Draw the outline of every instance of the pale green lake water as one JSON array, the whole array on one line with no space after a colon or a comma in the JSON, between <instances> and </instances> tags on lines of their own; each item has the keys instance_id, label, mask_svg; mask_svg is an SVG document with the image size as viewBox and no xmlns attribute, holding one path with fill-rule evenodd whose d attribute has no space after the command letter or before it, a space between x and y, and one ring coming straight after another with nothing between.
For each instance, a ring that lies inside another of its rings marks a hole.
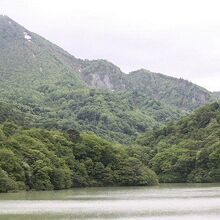
<instances>
[{"instance_id":1,"label":"pale green lake water","mask_svg":"<svg viewBox=\"0 0 220 220\"><path fill-rule=\"evenodd\" d=\"M122 220L142 220L146 219L151 220L220 220L220 184L167 184L154 187L136 187L94 188L78 189L50 192L24 192L4 194L0 194L0 220L60 220L89 219L93 220L96 219L100 220L105 219L111 220L115 219Z\"/></svg>"}]
</instances>

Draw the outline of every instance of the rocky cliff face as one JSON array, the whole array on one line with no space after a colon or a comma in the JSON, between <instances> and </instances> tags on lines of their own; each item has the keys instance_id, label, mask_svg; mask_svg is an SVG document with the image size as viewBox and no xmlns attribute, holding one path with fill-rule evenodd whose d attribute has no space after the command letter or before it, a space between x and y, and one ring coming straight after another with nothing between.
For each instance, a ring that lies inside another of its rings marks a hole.
<instances>
[{"instance_id":1,"label":"rocky cliff face","mask_svg":"<svg viewBox=\"0 0 220 220\"><path fill-rule=\"evenodd\" d=\"M126 85L126 76L118 67L111 63L105 60L96 60L90 61L86 60L84 64L84 68L82 69L80 74L83 80L89 85L96 88L114 91L120 91L125 89Z\"/></svg>"}]
</instances>

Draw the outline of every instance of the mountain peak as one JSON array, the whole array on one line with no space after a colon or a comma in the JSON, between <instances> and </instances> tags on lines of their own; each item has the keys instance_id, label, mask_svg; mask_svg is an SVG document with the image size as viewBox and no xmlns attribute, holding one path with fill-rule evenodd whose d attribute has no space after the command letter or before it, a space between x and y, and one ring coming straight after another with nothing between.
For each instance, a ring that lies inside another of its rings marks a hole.
<instances>
[{"instance_id":1,"label":"mountain peak","mask_svg":"<svg viewBox=\"0 0 220 220\"><path fill-rule=\"evenodd\" d=\"M76 71L70 64L74 62L75 58L60 48L38 35L28 30L8 17L6 16L0 16L0 47L1 51L0 58L0 71L1 69L0 79L4 81L5 85L10 84L18 85L23 84L23 87L31 87L37 89L48 80L52 83L57 83L62 84L65 80L65 82L77 87L85 84L80 78L79 74ZM70 74L73 82L67 82Z\"/></svg>"},{"instance_id":2,"label":"mountain peak","mask_svg":"<svg viewBox=\"0 0 220 220\"><path fill-rule=\"evenodd\" d=\"M41 91L40 87L49 81L52 86L60 87L68 87L68 89L73 89L77 87L86 85L90 87L112 91L134 91L145 95L149 97L175 106L179 108L187 109L194 109L208 102L211 98L210 92L188 81L164 75L160 73L155 73L145 69L140 69L127 74L123 73L119 67L108 61L103 59L93 60L85 60L77 59L62 49L36 34L34 34L6 16L0 16L0 46L1 50L0 59L0 66L4 73L0 75L0 78L11 84L13 83L17 84L25 81L24 87L31 87Z\"/></svg>"},{"instance_id":3,"label":"mountain peak","mask_svg":"<svg viewBox=\"0 0 220 220\"><path fill-rule=\"evenodd\" d=\"M116 65L106 60L87 60L77 59L59 47L40 36L26 29L6 16L0 16L0 89L1 87L0 99L11 103L15 103L19 108L33 115L40 124L45 120L48 128L55 127L63 129L75 128L81 130L90 130L109 138L126 142L135 137L139 133L173 119L177 119L187 111L193 110L198 107L211 101L211 93L191 83L171 77L141 69L128 74L123 73Z\"/></svg>"},{"instance_id":4,"label":"mountain peak","mask_svg":"<svg viewBox=\"0 0 220 220\"><path fill-rule=\"evenodd\" d=\"M97 60L91 60L93 61L86 60L85 63L85 67L82 72L82 76L83 78L90 86L102 89L113 90L111 91L118 90L124 90L125 88L125 74L121 71L119 67L108 61L103 59L99 59Z\"/></svg>"},{"instance_id":5,"label":"mountain peak","mask_svg":"<svg viewBox=\"0 0 220 220\"><path fill-rule=\"evenodd\" d=\"M1 15L0 13L0 19L9 18L7 15L2 15L4 14Z\"/></svg>"},{"instance_id":6,"label":"mountain peak","mask_svg":"<svg viewBox=\"0 0 220 220\"><path fill-rule=\"evenodd\" d=\"M130 72L129 74L138 73L153 73L151 71L143 68L141 68Z\"/></svg>"}]
</instances>

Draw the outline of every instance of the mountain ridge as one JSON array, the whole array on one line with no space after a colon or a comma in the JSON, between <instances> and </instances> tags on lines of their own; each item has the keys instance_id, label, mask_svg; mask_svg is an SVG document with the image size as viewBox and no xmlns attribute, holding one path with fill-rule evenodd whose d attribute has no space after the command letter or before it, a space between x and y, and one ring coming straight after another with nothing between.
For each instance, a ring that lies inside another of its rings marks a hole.
<instances>
[{"instance_id":1,"label":"mountain ridge","mask_svg":"<svg viewBox=\"0 0 220 220\"><path fill-rule=\"evenodd\" d=\"M23 112L32 115L38 126L49 128L68 129L73 127L81 131L92 131L101 136L108 139L120 142L129 142L135 139L138 134L159 126L169 121L175 120L189 112L205 104L210 102L214 99L212 93L198 86L187 81L141 69L126 75L114 64L106 60L84 60L76 58L66 51L38 35L26 29L8 17L0 16L0 46L1 50L0 57L0 100L14 104Z\"/></svg>"}]
</instances>

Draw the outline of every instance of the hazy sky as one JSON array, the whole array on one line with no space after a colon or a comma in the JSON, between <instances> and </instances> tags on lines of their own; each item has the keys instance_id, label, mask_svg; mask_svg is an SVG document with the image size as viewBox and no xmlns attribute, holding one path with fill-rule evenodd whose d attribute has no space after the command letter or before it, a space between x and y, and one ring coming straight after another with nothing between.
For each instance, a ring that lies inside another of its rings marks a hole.
<instances>
[{"instance_id":1,"label":"hazy sky","mask_svg":"<svg viewBox=\"0 0 220 220\"><path fill-rule=\"evenodd\" d=\"M81 58L95 59L99 58L108 60L119 66L126 73L133 70L144 68L149 70L187 79L211 90L220 90L220 0L0 0L0 14L7 15L30 30L41 35L56 44L62 47L75 56Z\"/></svg>"}]
</instances>

